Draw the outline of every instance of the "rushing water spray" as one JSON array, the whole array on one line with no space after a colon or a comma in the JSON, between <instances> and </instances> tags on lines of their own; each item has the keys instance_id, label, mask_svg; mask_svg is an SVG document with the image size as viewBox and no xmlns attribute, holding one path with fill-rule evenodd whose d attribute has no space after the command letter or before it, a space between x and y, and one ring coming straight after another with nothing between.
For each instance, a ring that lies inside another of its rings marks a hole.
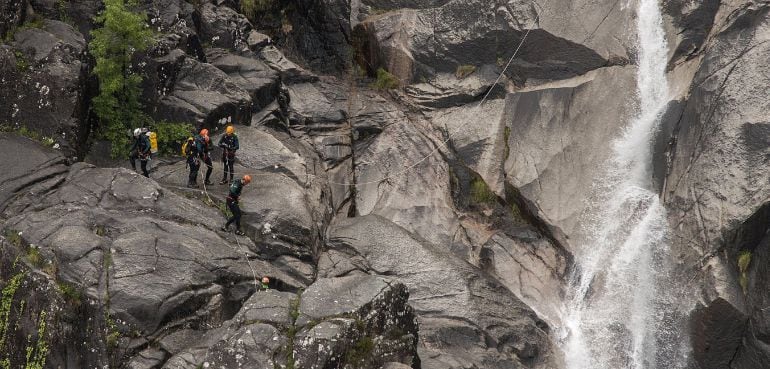
<instances>
[{"instance_id":1,"label":"rushing water spray","mask_svg":"<svg viewBox=\"0 0 770 369\"><path fill-rule=\"evenodd\" d=\"M638 110L621 137L613 143L611 157L601 177L595 181L598 196L591 215L582 220L587 236L576 252L577 271L573 279L573 287L564 320L565 330L564 347L568 369L668 369L678 367L669 360L664 364L657 364L670 356L665 338L667 296L660 288L661 282L668 270L668 251L665 239L666 229L666 214L657 194L651 188L651 142L669 97L666 75L667 49L662 26L662 18L657 0L639 0L637 29L639 57L637 74Z\"/></svg>"}]
</instances>

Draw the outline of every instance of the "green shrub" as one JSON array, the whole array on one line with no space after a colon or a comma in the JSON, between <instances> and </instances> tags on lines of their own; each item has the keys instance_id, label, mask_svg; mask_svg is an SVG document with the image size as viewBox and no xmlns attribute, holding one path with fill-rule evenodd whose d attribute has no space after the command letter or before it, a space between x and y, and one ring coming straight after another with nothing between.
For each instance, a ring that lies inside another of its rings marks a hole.
<instances>
[{"instance_id":1,"label":"green shrub","mask_svg":"<svg viewBox=\"0 0 770 369\"><path fill-rule=\"evenodd\" d=\"M368 336L364 336L355 342L352 348L347 351L346 356L346 362L354 368L364 368L366 364L367 360L371 358L374 347L374 342L372 338Z\"/></svg>"},{"instance_id":2,"label":"green shrub","mask_svg":"<svg viewBox=\"0 0 770 369\"><path fill-rule=\"evenodd\" d=\"M384 69L383 68L379 68L376 73L376 81L372 84L372 88L381 90L398 88L400 84L399 80L395 76Z\"/></svg>"},{"instance_id":3,"label":"green shrub","mask_svg":"<svg viewBox=\"0 0 770 369\"><path fill-rule=\"evenodd\" d=\"M739 253L738 259L738 266L740 274L740 278L739 282L741 286L745 295L748 291L748 281L749 283L748 274L748 269L750 265L752 255L751 251L744 250Z\"/></svg>"},{"instance_id":4,"label":"green shrub","mask_svg":"<svg viewBox=\"0 0 770 369\"><path fill-rule=\"evenodd\" d=\"M153 124L152 128L157 135L158 143L158 149L160 154L169 155L179 155L182 143L190 136L194 128L192 124L186 123L180 123L161 121Z\"/></svg>"},{"instance_id":5,"label":"green shrub","mask_svg":"<svg viewBox=\"0 0 770 369\"><path fill-rule=\"evenodd\" d=\"M96 64L93 70L99 81L99 93L92 101L94 111L100 120L99 135L112 143L112 157L128 155L129 136L125 132L133 127L144 126L147 120L140 103L142 77L132 64L133 54L146 50L152 42L153 33L146 23L146 14L131 11L136 5L136 0L104 0L105 10L94 18L95 22L102 26L91 31L92 39L89 44L89 50L96 60Z\"/></svg>"},{"instance_id":6,"label":"green shrub","mask_svg":"<svg viewBox=\"0 0 770 369\"><path fill-rule=\"evenodd\" d=\"M483 179L479 177L476 177L471 180L470 187L470 196L473 203L481 205L481 204L488 205L494 204L497 200L497 195L491 190Z\"/></svg>"},{"instance_id":7,"label":"green shrub","mask_svg":"<svg viewBox=\"0 0 770 369\"><path fill-rule=\"evenodd\" d=\"M30 19L24 22L19 28L19 30L30 29L40 29L44 27L45 26L44 19L41 17L37 15L33 15Z\"/></svg>"},{"instance_id":8,"label":"green shrub","mask_svg":"<svg viewBox=\"0 0 770 369\"><path fill-rule=\"evenodd\" d=\"M46 311L42 311L39 316L38 322L37 341L35 345L29 344L26 349L26 362L24 368L27 369L44 369L49 349L46 339L47 323L46 321L47 315Z\"/></svg>"},{"instance_id":9,"label":"green shrub","mask_svg":"<svg viewBox=\"0 0 770 369\"><path fill-rule=\"evenodd\" d=\"M17 231L12 229L6 229L5 232L5 237L7 241L16 247L20 247L22 244L22 238L20 232Z\"/></svg>"},{"instance_id":10,"label":"green shrub","mask_svg":"<svg viewBox=\"0 0 770 369\"><path fill-rule=\"evenodd\" d=\"M456 78L461 79L465 78L475 72L477 68L475 66L471 65L462 65L457 67L456 72L455 74Z\"/></svg>"},{"instance_id":11,"label":"green shrub","mask_svg":"<svg viewBox=\"0 0 770 369\"><path fill-rule=\"evenodd\" d=\"M81 300L81 292L74 285L64 282L57 282L57 289L68 302L78 304Z\"/></svg>"},{"instance_id":12,"label":"green shrub","mask_svg":"<svg viewBox=\"0 0 770 369\"><path fill-rule=\"evenodd\" d=\"M44 260L44 259L40 253L39 249L33 246L31 246L27 249L27 253L26 257L29 263L34 266L38 268L42 266L43 266Z\"/></svg>"},{"instance_id":13,"label":"green shrub","mask_svg":"<svg viewBox=\"0 0 770 369\"><path fill-rule=\"evenodd\" d=\"M37 132L26 127L27 126L22 126L17 130L17 134L31 139L37 141L41 141L41 135Z\"/></svg>"},{"instance_id":14,"label":"green shrub","mask_svg":"<svg viewBox=\"0 0 770 369\"><path fill-rule=\"evenodd\" d=\"M13 52L16 60L16 65L17 71L22 72L22 73L28 71L30 68L29 62L28 62L24 53L18 50Z\"/></svg>"}]
</instances>

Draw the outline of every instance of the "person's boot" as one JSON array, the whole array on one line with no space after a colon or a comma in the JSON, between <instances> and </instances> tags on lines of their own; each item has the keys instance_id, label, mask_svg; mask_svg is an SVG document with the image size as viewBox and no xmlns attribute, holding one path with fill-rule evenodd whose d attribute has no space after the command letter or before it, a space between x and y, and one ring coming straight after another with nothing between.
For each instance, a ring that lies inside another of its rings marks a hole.
<instances>
[{"instance_id":1,"label":"person's boot","mask_svg":"<svg viewBox=\"0 0 770 369\"><path fill-rule=\"evenodd\" d=\"M240 236L244 236L245 234L244 232L239 229L235 231L235 234Z\"/></svg>"},{"instance_id":2,"label":"person's boot","mask_svg":"<svg viewBox=\"0 0 770 369\"><path fill-rule=\"evenodd\" d=\"M226 224L224 225L219 229L222 230L224 232L229 232L229 229L227 225Z\"/></svg>"},{"instance_id":3,"label":"person's boot","mask_svg":"<svg viewBox=\"0 0 770 369\"><path fill-rule=\"evenodd\" d=\"M221 185L224 185L228 183L226 178L223 178L222 181L221 180L219 184Z\"/></svg>"},{"instance_id":4,"label":"person's boot","mask_svg":"<svg viewBox=\"0 0 770 369\"><path fill-rule=\"evenodd\" d=\"M210 178L206 178L204 182L205 185L210 185L214 184L208 179Z\"/></svg>"},{"instance_id":5,"label":"person's boot","mask_svg":"<svg viewBox=\"0 0 770 369\"><path fill-rule=\"evenodd\" d=\"M198 188L198 187L196 183L197 182L192 181L188 181L187 186L189 188Z\"/></svg>"}]
</instances>

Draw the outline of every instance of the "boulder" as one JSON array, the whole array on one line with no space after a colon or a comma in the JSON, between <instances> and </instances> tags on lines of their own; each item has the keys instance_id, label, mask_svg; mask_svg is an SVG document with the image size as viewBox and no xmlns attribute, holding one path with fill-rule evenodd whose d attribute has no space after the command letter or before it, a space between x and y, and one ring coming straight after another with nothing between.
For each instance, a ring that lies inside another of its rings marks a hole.
<instances>
[{"instance_id":1,"label":"boulder","mask_svg":"<svg viewBox=\"0 0 770 369\"><path fill-rule=\"evenodd\" d=\"M247 41L252 28L252 25L245 16L226 6L218 6L209 2L205 2L192 14L202 43L206 45L239 51L250 50Z\"/></svg>"},{"instance_id":2,"label":"boulder","mask_svg":"<svg viewBox=\"0 0 770 369\"><path fill-rule=\"evenodd\" d=\"M387 361L410 364L417 355L414 351L417 328L411 308L406 304L408 293L404 285L374 276L350 276L345 278L320 279L300 295L284 293L271 290L255 293L232 320L225 322L221 328L210 331L187 349L168 360L162 368L231 367L249 367L270 369L279 366L293 365L298 368L324 368L334 366L378 367Z\"/></svg>"},{"instance_id":3,"label":"boulder","mask_svg":"<svg viewBox=\"0 0 770 369\"><path fill-rule=\"evenodd\" d=\"M277 98L279 88L278 73L269 67L259 59L232 54L221 49L207 49L206 54L207 61L226 73L231 81L236 85L250 94L252 101L252 107L253 111L258 111L265 107ZM251 121L244 121L243 124L247 124Z\"/></svg>"},{"instance_id":4,"label":"boulder","mask_svg":"<svg viewBox=\"0 0 770 369\"><path fill-rule=\"evenodd\" d=\"M562 307L561 303L566 295L564 280L568 280L572 261L571 256L562 249L554 246L550 241L534 230L530 229L523 229L512 236L500 232L495 234L484 244L480 253L481 267L497 277L503 284L521 300L552 324L560 322Z\"/></svg>"},{"instance_id":5,"label":"boulder","mask_svg":"<svg viewBox=\"0 0 770 369\"><path fill-rule=\"evenodd\" d=\"M720 2L715 0L711 0L696 2L684 0L669 0L663 2L663 9L669 20L671 30L667 31L670 54L669 68L698 56L702 53L704 45L714 24L714 19L719 8Z\"/></svg>"},{"instance_id":6,"label":"boulder","mask_svg":"<svg viewBox=\"0 0 770 369\"><path fill-rule=\"evenodd\" d=\"M482 103L465 105L461 107L442 110L435 113L432 122L437 129L446 132L451 146L457 158L461 163L480 176L493 192L502 197L505 197L504 190L503 165L506 159L508 143L506 141L511 131L506 126L505 112L506 102L503 98L494 100L486 100Z\"/></svg>"},{"instance_id":7,"label":"boulder","mask_svg":"<svg viewBox=\"0 0 770 369\"><path fill-rule=\"evenodd\" d=\"M379 275L386 275L407 286L410 292L409 303L415 310L420 328L418 348L422 368L460 368L482 363L491 367L517 367L523 364L535 368L549 368L555 366L554 349L548 339L548 327L529 308L492 278L443 249L417 240L414 235L380 216L368 215L355 218L339 219L330 231L330 253L328 258L322 257L319 262L319 276L328 277L350 273L350 268L343 263L333 261L344 254L359 271Z\"/></svg>"},{"instance_id":8,"label":"boulder","mask_svg":"<svg viewBox=\"0 0 770 369\"><path fill-rule=\"evenodd\" d=\"M318 80L318 77L285 57L281 51L274 46L267 46L259 51L259 57L270 67L279 72L281 79L284 83L291 83L314 82Z\"/></svg>"},{"instance_id":9,"label":"boulder","mask_svg":"<svg viewBox=\"0 0 770 369\"><path fill-rule=\"evenodd\" d=\"M194 122L195 126L211 128L217 127L219 121L223 119L238 122L250 122L252 101L250 94L230 79L227 74L213 65L206 63L202 63L177 50L156 60L163 67L158 68L159 78L159 90L158 105L153 115L158 119L163 119L173 122Z\"/></svg>"},{"instance_id":10,"label":"boulder","mask_svg":"<svg viewBox=\"0 0 770 369\"><path fill-rule=\"evenodd\" d=\"M58 275L66 281L83 287L91 298L98 299L109 296L111 313L145 334L151 334L164 325L174 325L179 320L217 321L228 304L240 304L236 301L226 301L235 282L255 280L258 276L269 275L289 285L300 287L293 279L263 261L255 260L248 250L223 238L212 230L218 228L220 216L215 210L161 188L155 182L125 170L97 169L84 164L72 169L63 183L43 196L26 194L16 200L16 204L27 204L25 211L10 218L5 224L5 228L20 232L24 241L36 245L44 259L58 263ZM188 314L196 311L200 316L191 318Z\"/></svg>"},{"instance_id":11,"label":"boulder","mask_svg":"<svg viewBox=\"0 0 770 369\"><path fill-rule=\"evenodd\" d=\"M351 50L350 43L351 35L350 18L351 2L335 0L301 0L296 3L295 11L288 20L291 28L295 32L290 32L290 43L301 55L311 69L324 73L331 74L346 70L350 63Z\"/></svg>"},{"instance_id":12,"label":"boulder","mask_svg":"<svg viewBox=\"0 0 770 369\"><path fill-rule=\"evenodd\" d=\"M442 73L427 81L406 86L405 91L412 101L427 108L449 108L472 103L480 100L489 92L488 99L496 99L503 98L507 91L503 84L494 85L500 72L496 66L484 65L479 68L472 66L466 67L468 71L460 70L464 74L450 73Z\"/></svg>"},{"instance_id":13,"label":"boulder","mask_svg":"<svg viewBox=\"0 0 770 369\"><path fill-rule=\"evenodd\" d=\"M527 33L526 45L520 49L508 73L517 83L522 84L527 80L549 80L569 78L606 65L609 58L582 44L571 32L575 28L580 29L581 24L573 25L569 30L556 26L558 32L552 32L541 23L540 11L544 13L543 21L547 21L550 9L541 10L530 4L524 2L499 5L476 0L457 0L446 2L439 7L426 9L401 9L370 17L356 26L357 38L363 41L360 49L364 54L372 74L377 67L384 67L405 84L431 78L440 73L454 73L464 66L480 67L484 65L503 66ZM552 21L558 26L564 21Z\"/></svg>"},{"instance_id":14,"label":"boulder","mask_svg":"<svg viewBox=\"0 0 770 369\"><path fill-rule=\"evenodd\" d=\"M33 27L15 31L11 44L0 46L0 72L3 76L0 80L0 100L5 102L0 109L0 120L13 129L25 129L32 132L34 136L63 150L66 155L73 156L78 151L80 127L86 119L84 96L82 89L84 64L80 61L86 44L83 36L70 25L57 21L45 20L38 29Z\"/></svg>"},{"instance_id":15,"label":"boulder","mask_svg":"<svg viewBox=\"0 0 770 369\"><path fill-rule=\"evenodd\" d=\"M375 214L386 218L411 232L418 234L429 242L439 245L452 245L461 228L453 204L450 186L450 169L437 150L433 141L419 130L417 125L408 119L388 126L384 131L376 136L362 140L354 146L356 195L355 200L355 208L358 215Z\"/></svg>"},{"instance_id":16,"label":"boulder","mask_svg":"<svg viewBox=\"0 0 770 369\"><path fill-rule=\"evenodd\" d=\"M630 67L613 67L592 72L583 77L551 85L546 85L508 95L506 99L506 126L510 128L507 146L510 150L505 162L505 180L520 191L521 195L532 204L538 216L562 232L569 238L579 237L577 223L580 216L586 209L586 199L592 197L594 179L604 174L602 163L606 162L611 154L612 146L605 144L619 137L626 117L630 116L629 106L635 86L635 70ZM610 90L606 86L611 80L615 87Z\"/></svg>"},{"instance_id":17,"label":"boulder","mask_svg":"<svg viewBox=\"0 0 770 369\"><path fill-rule=\"evenodd\" d=\"M60 152L49 148L42 147L31 139L6 133L0 135L0 153L9 160L0 162L0 170L3 174L0 184L0 209L8 214L13 214L23 211L23 208L15 208L10 204L14 198L28 193L34 196L42 196L62 181L61 175L66 174L67 170L66 161Z\"/></svg>"},{"instance_id":18,"label":"boulder","mask_svg":"<svg viewBox=\"0 0 770 369\"><path fill-rule=\"evenodd\" d=\"M415 346L417 326L411 307L407 303L409 293L404 285L374 276L348 276L339 278L319 279L304 292L300 301L296 325L304 328L298 333L294 348L294 358L299 366L310 368L324 368L335 363L348 364L363 367L377 367L385 362L392 361L410 364L416 357Z\"/></svg>"},{"instance_id":19,"label":"boulder","mask_svg":"<svg viewBox=\"0 0 770 369\"><path fill-rule=\"evenodd\" d=\"M768 300L761 283L765 283L767 202L770 197L770 185L762 180L769 168L767 132L769 126L765 112L769 107L765 98L768 81L765 63L761 62L769 47L755 36L767 31L766 15L770 8L767 4L721 4L719 12L714 16L711 2L706 2L679 20L686 23L690 19L714 17L714 26L698 27L682 34L686 38L677 50L680 59L691 58L698 66L679 105L680 113L671 115L665 123L672 127L666 157L662 195L668 210L668 219L671 226L671 249L681 265L682 279L693 281L684 303L693 306L698 302L703 306L692 313L697 329L691 333L696 361L703 367L729 366L744 369L760 368L768 356L767 337L768 316L763 310ZM689 73L684 64L671 73L678 78ZM699 50L699 39L710 29L710 37ZM745 257L749 263L742 268L738 262Z\"/></svg>"}]
</instances>

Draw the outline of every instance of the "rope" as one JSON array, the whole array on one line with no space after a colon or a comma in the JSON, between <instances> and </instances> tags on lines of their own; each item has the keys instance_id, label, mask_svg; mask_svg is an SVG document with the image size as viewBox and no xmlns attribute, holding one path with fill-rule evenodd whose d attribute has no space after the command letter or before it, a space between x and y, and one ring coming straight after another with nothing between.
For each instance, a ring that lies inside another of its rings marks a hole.
<instances>
[{"instance_id":1,"label":"rope","mask_svg":"<svg viewBox=\"0 0 770 369\"><path fill-rule=\"evenodd\" d=\"M418 160L398 171L389 173L378 179L361 182L340 182L328 181L327 183L331 185L350 186L354 186L374 184L392 180L399 176L412 170L438 152L442 146L446 146L453 137L452 131L447 133L447 138L440 142L427 154ZM487 91L482 99L474 108L480 108L487 100L492 91L496 87L515 58L532 30L530 27L525 33L514 52L493 84ZM254 173L256 174L248 174L253 177L266 176L271 176L275 173ZM456 135L469 126L468 123L459 127L454 133ZM314 174L306 173L306 176L315 178L320 176ZM535 23L539 22L540 13L537 13ZM234 171L234 175L240 176L242 174Z\"/></svg>"}]
</instances>

